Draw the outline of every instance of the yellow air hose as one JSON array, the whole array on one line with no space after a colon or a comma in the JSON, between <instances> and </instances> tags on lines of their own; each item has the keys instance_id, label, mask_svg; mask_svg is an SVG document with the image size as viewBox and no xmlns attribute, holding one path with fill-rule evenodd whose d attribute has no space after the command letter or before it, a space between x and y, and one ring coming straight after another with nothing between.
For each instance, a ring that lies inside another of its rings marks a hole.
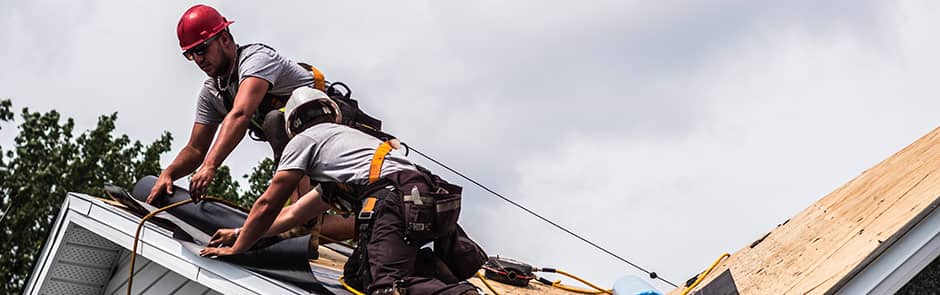
<instances>
[{"instance_id":1,"label":"yellow air hose","mask_svg":"<svg viewBox=\"0 0 940 295\"><path fill-rule=\"evenodd\" d=\"M127 294L131 295L134 273L137 248L142 228L146 221L161 212L168 210L187 204L192 203L192 199L188 199L165 206L153 211L141 218L136 231L133 244L130 262L129 274L127 286ZM223 203L240 209L241 207L229 201L213 197L205 197L201 200Z\"/></svg>"},{"instance_id":2,"label":"yellow air hose","mask_svg":"<svg viewBox=\"0 0 940 295\"><path fill-rule=\"evenodd\" d=\"M695 288L699 283L703 281L706 276L725 258L731 255L728 253L724 253L705 271L699 275L695 282L685 289L680 295L685 295Z\"/></svg>"},{"instance_id":3,"label":"yellow air hose","mask_svg":"<svg viewBox=\"0 0 940 295\"><path fill-rule=\"evenodd\" d=\"M341 275L338 280L343 287L355 295L365 295L365 293L359 291L350 286L345 282L344 278L345 277Z\"/></svg>"},{"instance_id":4,"label":"yellow air hose","mask_svg":"<svg viewBox=\"0 0 940 295\"><path fill-rule=\"evenodd\" d=\"M594 293L596 294L600 294L604 293L608 294L612 294L613 290L604 289L583 279L579 277L561 270L555 270L555 271L560 274L567 276L576 280L597 290L598 293Z\"/></svg>"},{"instance_id":5,"label":"yellow air hose","mask_svg":"<svg viewBox=\"0 0 940 295\"><path fill-rule=\"evenodd\" d=\"M560 283L560 280L552 282L542 278L539 279L540 282L544 283L563 290L584 294L613 294L613 290L602 288L575 275L564 271L552 268L543 268L538 270L540 272L557 273L576 280L594 289L595 290L584 289L565 285Z\"/></svg>"},{"instance_id":6,"label":"yellow air hose","mask_svg":"<svg viewBox=\"0 0 940 295\"><path fill-rule=\"evenodd\" d=\"M613 294L613 290L602 288L583 279L573 274L552 268L543 268L541 269L536 269L537 272L557 273L576 280L594 289L594 290L575 287L562 284L560 280L550 281L544 278L538 278L538 281L544 284L567 291L582 294ZM500 295L489 283L487 279L478 271L477 275L487 288L495 295Z\"/></svg>"},{"instance_id":7,"label":"yellow air hose","mask_svg":"<svg viewBox=\"0 0 940 295\"><path fill-rule=\"evenodd\" d=\"M612 290L592 290L575 287L565 285L560 283L560 280L555 280L557 281L552 282L552 287L558 288L564 290L571 292L583 294L612 294Z\"/></svg>"},{"instance_id":8,"label":"yellow air hose","mask_svg":"<svg viewBox=\"0 0 940 295\"><path fill-rule=\"evenodd\" d=\"M483 275L478 271L476 274L486 287L492 292L493 292L493 295L499 295L499 294L489 283Z\"/></svg>"}]
</instances>

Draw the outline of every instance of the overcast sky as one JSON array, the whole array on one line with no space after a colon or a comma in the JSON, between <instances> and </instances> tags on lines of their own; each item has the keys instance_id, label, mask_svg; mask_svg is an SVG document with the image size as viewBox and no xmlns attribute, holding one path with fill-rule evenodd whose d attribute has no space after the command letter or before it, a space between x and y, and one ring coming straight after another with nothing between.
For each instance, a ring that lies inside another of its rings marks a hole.
<instances>
[{"instance_id":1,"label":"overcast sky","mask_svg":"<svg viewBox=\"0 0 940 295\"><path fill-rule=\"evenodd\" d=\"M378 1L371 3L340 1L209 2L235 23L231 27L237 43L265 42L287 57L317 65L331 81L347 81L366 111L384 120L384 127L405 141L630 260L680 284L724 253L736 251L847 181L937 127L940 86L935 80L940 62L940 7L934 1L657 1L576 1ZM0 98L11 98L17 110L25 105L36 111L55 109L76 120L80 131L91 128L100 114L119 112L118 131L149 143L165 130L174 134L173 151L161 159L166 166L188 138L204 73L181 56L174 30L181 13L194 3L174 1L38 1L0 2ZM466 188L461 222L491 255L514 257L537 265L559 267L607 286L625 274L644 275L518 210L434 165L425 165ZM268 145L245 140L226 161L239 177L270 153ZM15 128L0 130L0 144L9 148Z\"/></svg>"}]
</instances>

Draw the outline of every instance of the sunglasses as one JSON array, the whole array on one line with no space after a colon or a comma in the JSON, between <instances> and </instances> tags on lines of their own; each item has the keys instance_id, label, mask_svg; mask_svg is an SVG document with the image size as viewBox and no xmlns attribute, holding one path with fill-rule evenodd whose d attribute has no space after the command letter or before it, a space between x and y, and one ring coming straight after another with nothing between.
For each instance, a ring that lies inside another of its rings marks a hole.
<instances>
[{"instance_id":1,"label":"sunglasses","mask_svg":"<svg viewBox=\"0 0 940 295\"><path fill-rule=\"evenodd\" d=\"M194 60L195 56L204 56L208 48L212 41L216 39L220 34L216 34L206 40L200 44L190 49L183 52L183 55L187 60L192 61Z\"/></svg>"}]
</instances>

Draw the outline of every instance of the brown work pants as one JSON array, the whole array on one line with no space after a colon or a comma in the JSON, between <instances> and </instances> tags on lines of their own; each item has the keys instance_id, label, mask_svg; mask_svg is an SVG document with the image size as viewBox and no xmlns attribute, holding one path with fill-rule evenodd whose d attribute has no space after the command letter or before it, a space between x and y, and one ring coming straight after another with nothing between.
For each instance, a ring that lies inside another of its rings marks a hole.
<instances>
[{"instance_id":1,"label":"brown work pants","mask_svg":"<svg viewBox=\"0 0 940 295\"><path fill-rule=\"evenodd\" d=\"M377 200L371 220L359 220L359 245L351 257L345 268L345 275L361 287L367 285L368 294L388 294L392 290L408 294L463 294L469 291L474 293L476 288L468 283L446 283L439 279L440 271L447 272L446 267L435 269L416 269L416 264L422 268L433 267L434 263L419 262L419 251L427 252L420 247L431 241L409 241L406 236L405 221L403 217L401 196L393 189L383 188L372 194ZM421 255L426 259L435 255Z\"/></svg>"}]
</instances>

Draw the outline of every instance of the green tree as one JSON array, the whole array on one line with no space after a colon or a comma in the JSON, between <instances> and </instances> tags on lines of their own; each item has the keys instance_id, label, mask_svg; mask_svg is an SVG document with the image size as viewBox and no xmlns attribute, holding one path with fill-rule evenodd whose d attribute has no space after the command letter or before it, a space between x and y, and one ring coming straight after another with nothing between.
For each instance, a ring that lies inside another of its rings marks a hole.
<instances>
[{"instance_id":1,"label":"green tree","mask_svg":"<svg viewBox=\"0 0 940 295\"><path fill-rule=\"evenodd\" d=\"M242 200L238 192L239 188L239 184L235 181L231 175L229 166L221 165L217 170L214 178L207 189L207 195L216 197L228 200L240 205ZM242 205L242 206L247 208L246 206Z\"/></svg>"},{"instance_id":2,"label":"green tree","mask_svg":"<svg viewBox=\"0 0 940 295\"><path fill-rule=\"evenodd\" d=\"M256 200L264 191L267 187L273 175L274 166L273 161L269 158L265 158L248 174L243 175L242 178L248 179L249 183L248 190L240 194L240 184L234 180L228 167L224 165L217 170L216 175L208 189L207 195L213 196L228 200L246 209L250 209Z\"/></svg>"},{"instance_id":3,"label":"green tree","mask_svg":"<svg viewBox=\"0 0 940 295\"><path fill-rule=\"evenodd\" d=\"M243 175L243 178L247 178L249 186L248 191L245 192L242 197L247 202L246 208L251 206L256 199L267 189L270 184L275 168L275 164L271 158L267 157L260 162L259 162L257 166L253 168L250 174Z\"/></svg>"},{"instance_id":4,"label":"green tree","mask_svg":"<svg viewBox=\"0 0 940 295\"><path fill-rule=\"evenodd\" d=\"M108 182L129 188L140 176L160 173L159 156L170 150L172 136L164 131L159 139L147 145L129 139L126 135L112 136L117 118L116 113L99 117L96 128L85 132L77 138L73 136L74 121L70 118L63 121L59 113L53 110L45 113L31 112L25 107L21 114L22 121L12 150L0 153L0 208L4 208L0 223L0 292L7 294L20 292L29 276L37 253L48 236L48 232L68 191L84 192L94 195L103 195L103 185ZM12 104L8 99L0 102L0 123L12 121Z\"/></svg>"},{"instance_id":5,"label":"green tree","mask_svg":"<svg viewBox=\"0 0 940 295\"><path fill-rule=\"evenodd\" d=\"M118 113L100 116L95 129L86 131L77 137L73 136L74 120L70 118L63 120L60 114L54 110L45 113L31 112L25 107L21 114L22 122L19 126L13 149L7 151L0 145L0 231L0 294L20 294L33 268L34 259L42 247L67 193L71 191L103 196L103 184L110 183L129 188L133 186L135 181L145 175L160 175L160 156L170 150L172 135L165 131L156 141L146 145L125 135L113 136ZM229 166L220 166L207 194L229 200L248 208L267 187L273 174L274 162L267 157L248 175L242 176L249 179L249 191L239 194L239 184L232 178ZM14 118L11 100L0 100L0 130Z\"/></svg>"}]
</instances>

